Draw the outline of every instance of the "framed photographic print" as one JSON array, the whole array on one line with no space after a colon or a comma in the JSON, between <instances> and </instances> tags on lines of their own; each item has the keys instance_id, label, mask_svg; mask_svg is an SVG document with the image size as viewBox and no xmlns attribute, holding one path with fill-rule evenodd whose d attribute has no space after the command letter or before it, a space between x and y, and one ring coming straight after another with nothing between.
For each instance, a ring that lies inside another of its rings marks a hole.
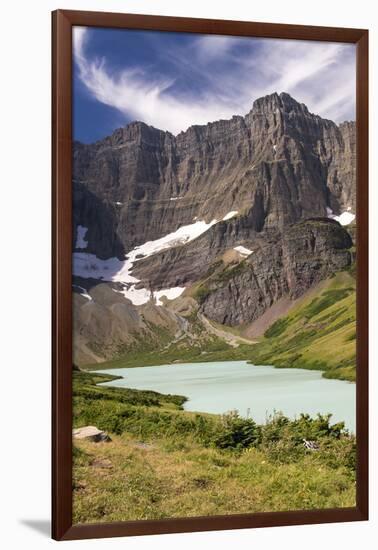
<instances>
[{"instance_id":1,"label":"framed photographic print","mask_svg":"<svg viewBox=\"0 0 378 550\"><path fill-rule=\"evenodd\" d=\"M53 535L57 540L99 537L363 520L368 518L368 358L367 345L368 299L367 289L368 209L368 31L364 30L58 10L53 13Z\"/></svg>"}]
</instances>

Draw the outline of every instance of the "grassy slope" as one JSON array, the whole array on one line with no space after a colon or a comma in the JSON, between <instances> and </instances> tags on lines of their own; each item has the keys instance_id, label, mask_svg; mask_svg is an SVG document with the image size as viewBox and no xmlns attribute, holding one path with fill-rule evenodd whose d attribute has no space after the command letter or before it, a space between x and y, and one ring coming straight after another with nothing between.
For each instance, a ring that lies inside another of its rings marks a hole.
<instances>
[{"instance_id":1,"label":"grassy slope","mask_svg":"<svg viewBox=\"0 0 378 550\"><path fill-rule=\"evenodd\" d=\"M355 506L354 438L340 431L340 427L330 428L327 419L311 420L307 418L290 422L282 417L274 419L265 427L258 427L250 420L185 412L181 409L185 398L181 396L167 396L152 392L94 386L96 382L110 380L110 376L74 372L74 426L93 424L110 432L112 441L108 443L74 442L74 523L191 516L200 515ZM320 447L318 452L305 451L301 442L302 437L318 440Z\"/></svg>"},{"instance_id":2,"label":"grassy slope","mask_svg":"<svg viewBox=\"0 0 378 550\"><path fill-rule=\"evenodd\" d=\"M324 376L355 381L356 341L356 314L355 279L350 273L341 272L319 286L317 291L301 301L287 316L278 320L266 331L264 339L258 344L251 348L251 361L263 364L272 364L278 367L293 367L325 370Z\"/></svg>"}]
</instances>

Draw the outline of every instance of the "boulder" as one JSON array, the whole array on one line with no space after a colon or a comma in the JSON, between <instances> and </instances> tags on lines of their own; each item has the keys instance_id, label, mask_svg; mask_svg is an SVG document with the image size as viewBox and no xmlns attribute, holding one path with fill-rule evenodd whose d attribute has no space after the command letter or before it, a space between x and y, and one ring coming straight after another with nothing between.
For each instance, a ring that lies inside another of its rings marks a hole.
<instances>
[{"instance_id":1,"label":"boulder","mask_svg":"<svg viewBox=\"0 0 378 550\"><path fill-rule=\"evenodd\" d=\"M104 431L100 430L94 426L87 426L79 428L73 430L73 439L83 439L88 440L94 442L105 442L112 441L108 434Z\"/></svg>"}]
</instances>

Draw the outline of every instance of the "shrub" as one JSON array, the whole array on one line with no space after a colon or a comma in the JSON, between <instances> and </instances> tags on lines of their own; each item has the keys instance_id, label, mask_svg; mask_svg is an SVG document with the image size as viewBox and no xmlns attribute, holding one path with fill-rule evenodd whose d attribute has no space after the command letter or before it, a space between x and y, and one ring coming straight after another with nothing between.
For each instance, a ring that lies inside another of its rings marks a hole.
<instances>
[{"instance_id":1,"label":"shrub","mask_svg":"<svg viewBox=\"0 0 378 550\"><path fill-rule=\"evenodd\" d=\"M284 439L291 439L295 444L302 443L304 438L317 441L322 438L328 438L339 439L348 433L344 427L344 423L340 422L335 424L330 424L331 414L323 415L319 414L314 418L307 414L302 414L294 420L290 420L281 413L277 413L267 420L267 423L262 427L261 440L262 444L272 443Z\"/></svg>"},{"instance_id":2,"label":"shrub","mask_svg":"<svg viewBox=\"0 0 378 550\"><path fill-rule=\"evenodd\" d=\"M254 445L258 442L260 434L260 430L256 423L251 419L245 419L240 417L236 411L233 411L227 414L221 416L221 425L219 431L214 435L212 443L217 447L223 449L229 448L240 449L246 448Z\"/></svg>"}]
</instances>

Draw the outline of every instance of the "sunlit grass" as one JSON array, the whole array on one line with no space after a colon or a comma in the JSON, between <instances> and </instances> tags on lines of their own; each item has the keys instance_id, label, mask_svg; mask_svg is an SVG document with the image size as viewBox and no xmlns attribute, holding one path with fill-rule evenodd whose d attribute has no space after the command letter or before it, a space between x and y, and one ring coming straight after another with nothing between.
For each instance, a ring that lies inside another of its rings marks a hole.
<instances>
[{"instance_id":1,"label":"sunlit grass","mask_svg":"<svg viewBox=\"0 0 378 550\"><path fill-rule=\"evenodd\" d=\"M324 370L326 377L343 379L354 381L356 369L356 344L355 340L356 328L356 304L355 279L350 274L342 272L320 285L318 292L313 292L297 304L288 315L278 320L266 331L264 339L258 344L251 348L251 361L256 363L269 364L279 367L291 367L317 369Z\"/></svg>"},{"instance_id":2,"label":"sunlit grass","mask_svg":"<svg viewBox=\"0 0 378 550\"><path fill-rule=\"evenodd\" d=\"M340 424L330 426L328 417L311 418L306 415L291 421L280 415L275 416L264 426L257 426L252 419L242 419L233 414L223 416L182 411L183 396L163 395L156 392L94 386L100 381L109 380L110 376L74 371L74 426L95 425L111 434L111 441L105 443L75 442L73 477L73 506L75 523L153 519L190 516L355 506L355 438L347 433ZM302 444L303 437L316 440L320 448L315 452L307 451Z\"/></svg>"}]
</instances>

